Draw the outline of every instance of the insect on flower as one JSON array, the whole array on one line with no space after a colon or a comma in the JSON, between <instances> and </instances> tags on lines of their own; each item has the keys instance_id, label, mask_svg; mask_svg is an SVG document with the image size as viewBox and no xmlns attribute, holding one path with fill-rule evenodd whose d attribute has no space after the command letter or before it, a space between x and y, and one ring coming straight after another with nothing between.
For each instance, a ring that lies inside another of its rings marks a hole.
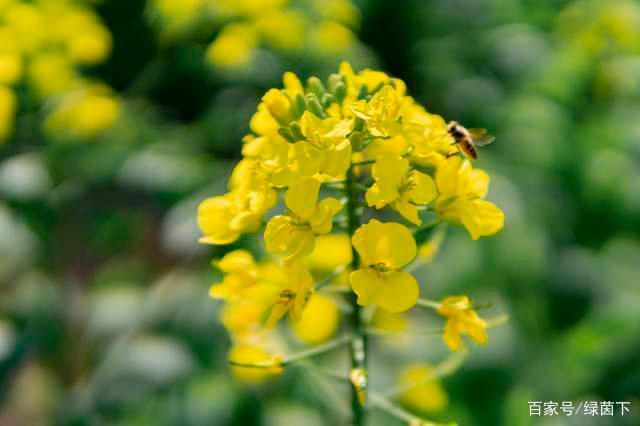
<instances>
[{"instance_id":1,"label":"insect on flower","mask_svg":"<svg viewBox=\"0 0 640 426\"><path fill-rule=\"evenodd\" d=\"M487 129L471 128L468 129L455 121L448 122L447 128L450 135L454 138L455 142L453 143L465 157L474 160L478 158L478 152L477 148L490 144L495 140L495 136L488 134Z\"/></svg>"}]
</instances>

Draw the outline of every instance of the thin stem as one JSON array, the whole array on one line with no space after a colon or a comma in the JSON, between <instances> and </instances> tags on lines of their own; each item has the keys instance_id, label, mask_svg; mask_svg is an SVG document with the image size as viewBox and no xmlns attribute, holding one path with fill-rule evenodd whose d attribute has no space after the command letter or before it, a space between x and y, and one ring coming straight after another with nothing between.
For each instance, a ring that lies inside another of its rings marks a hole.
<instances>
[{"instance_id":1,"label":"thin stem","mask_svg":"<svg viewBox=\"0 0 640 426\"><path fill-rule=\"evenodd\" d=\"M351 423L355 426L365 426L365 411L363 406L360 401L359 393L366 391L367 341L364 322L362 317L361 308L358 304L356 295L352 292L351 297L351 305L353 309L351 317L352 330L353 336L350 347L351 363L351 372L358 371L364 372L365 382L361 389L356 389L356 386L352 384L352 412L353 418ZM347 214L349 235L352 237L360 225L359 219L357 215L357 207L358 201L357 192L355 186L355 176L351 166L347 173L347 178L345 182L345 194L348 200L346 208ZM356 270L359 266L359 255L352 245L352 260L351 264L352 270Z\"/></svg>"},{"instance_id":2,"label":"thin stem","mask_svg":"<svg viewBox=\"0 0 640 426\"><path fill-rule=\"evenodd\" d=\"M247 363L231 360L229 360L229 364L237 367L254 368L265 368L282 367L311 357L329 352L343 344L348 343L351 339L351 335L347 334L332 340L324 344L305 350L289 356L279 361L268 360L263 362L251 363Z\"/></svg>"},{"instance_id":3,"label":"thin stem","mask_svg":"<svg viewBox=\"0 0 640 426\"><path fill-rule=\"evenodd\" d=\"M457 423L446 423L446 424L429 421L414 415L397 405L378 393L372 392L370 394L372 405L384 411L394 417L405 422L410 426L457 426Z\"/></svg>"},{"instance_id":4,"label":"thin stem","mask_svg":"<svg viewBox=\"0 0 640 426\"><path fill-rule=\"evenodd\" d=\"M439 302L423 298L419 298L416 304L418 306L430 308L437 310L441 307L441 303Z\"/></svg>"},{"instance_id":5,"label":"thin stem","mask_svg":"<svg viewBox=\"0 0 640 426\"><path fill-rule=\"evenodd\" d=\"M383 396L388 398L392 398L402 394L414 388L423 384L428 383L436 379L448 376L452 374L460 368L468 354L468 351L464 350L452 354L434 367L432 371L423 378L421 380L394 388L384 393Z\"/></svg>"}]
</instances>

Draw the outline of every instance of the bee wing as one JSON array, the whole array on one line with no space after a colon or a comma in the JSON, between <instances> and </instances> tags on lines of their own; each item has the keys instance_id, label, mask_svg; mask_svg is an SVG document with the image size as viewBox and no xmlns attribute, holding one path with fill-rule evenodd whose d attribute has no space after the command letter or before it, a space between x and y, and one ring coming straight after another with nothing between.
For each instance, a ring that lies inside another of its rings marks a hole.
<instances>
[{"instance_id":1,"label":"bee wing","mask_svg":"<svg viewBox=\"0 0 640 426\"><path fill-rule=\"evenodd\" d=\"M477 139L473 139L474 144L479 147L481 147L492 143L495 139L494 135L486 134L485 135Z\"/></svg>"},{"instance_id":2,"label":"bee wing","mask_svg":"<svg viewBox=\"0 0 640 426\"><path fill-rule=\"evenodd\" d=\"M474 140L479 139L480 139L486 135L487 135L487 130L483 128L469 128L467 130L471 136Z\"/></svg>"}]
</instances>

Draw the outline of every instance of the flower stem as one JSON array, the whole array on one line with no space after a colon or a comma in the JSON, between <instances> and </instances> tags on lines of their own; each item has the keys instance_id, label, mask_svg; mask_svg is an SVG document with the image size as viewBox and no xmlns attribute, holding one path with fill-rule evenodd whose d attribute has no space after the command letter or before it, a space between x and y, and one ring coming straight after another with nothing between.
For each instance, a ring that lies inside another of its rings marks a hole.
<instances>
[{"instance_id":1,"label":"flower stem","mask_svg":"<svg viewBox=\"0 0 640 426\"><path fill-rule=\"evenodd\" d=\"M365 331L365 325L362 317L361 308L357 303L357 297L353 292L351 295L351 304L353 309L351 318L352 332L353 337L350 344L351 366L351 372L359 370L364 372L365 381L366 379L367 353L367 337ZM349 235L352 237L361 224L357 215L358 195L353 167L350 167L347 173L347 178L345 182L345 191L347 199L346 213L347 213ZM361 393L366 391L366 380L362 389L359 389L352 383L352 424L355 426L365 426L365 410L360 397ZM359 267L359 257L357 252L352 245L352 259L351 266L353 271Z\"/></svg>"}]
</instances>

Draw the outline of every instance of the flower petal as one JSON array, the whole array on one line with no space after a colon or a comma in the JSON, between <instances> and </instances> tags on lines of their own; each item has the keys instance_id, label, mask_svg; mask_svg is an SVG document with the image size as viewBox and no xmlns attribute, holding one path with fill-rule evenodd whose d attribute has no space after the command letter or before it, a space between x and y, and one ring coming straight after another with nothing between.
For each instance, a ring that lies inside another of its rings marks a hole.
<instances>
[{"instance_id":1,"label":"flower petal","mask_svg":"<svg viewBox=\"0 0 640 426\"><path fill-rule=\"evenodd\" d=\"M411 308L417 303L419 296L419 286L416 280L410 273L402 271L387 272L383 276L384 282L381 288L377 303L380 307L390 312L395 313L403 312Z\"/></svg>"}]
</instances>

